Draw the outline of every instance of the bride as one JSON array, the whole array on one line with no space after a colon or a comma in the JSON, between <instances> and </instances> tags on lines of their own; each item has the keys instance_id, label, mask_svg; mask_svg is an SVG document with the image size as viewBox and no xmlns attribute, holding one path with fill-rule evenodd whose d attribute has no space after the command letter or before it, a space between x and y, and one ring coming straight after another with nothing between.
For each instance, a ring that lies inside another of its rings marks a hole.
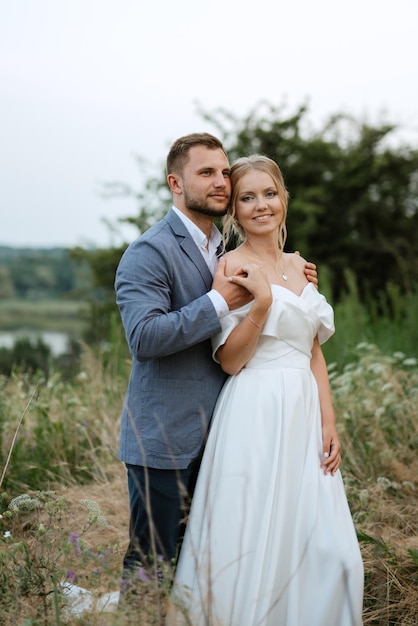
<instances>
[{"instance_id":1,"label":"bride","mask_svg":"<svg viewBox=\"0 0 418 626\"><path fill-rule=\"evenodd\" d=\"M240 246L225 255L230 280L247 288L254 296L253 301L222 318L222 332L212 340L214 358L229 375L217 403L195 490L185 537L179 558L167 620L167 625L190 624L194 626L357 626L362 625L363 564L340 472L341 448L337 432L326 365L320 345L334 333L332 308L304 275L305 261L300 256L283 252L286 235L287 192L278 165L266 157L255 155L240 159L232 166L231 179L233 190L232 202L224 223L224 242L238 234Z\"/></svg>"}]
</instances>

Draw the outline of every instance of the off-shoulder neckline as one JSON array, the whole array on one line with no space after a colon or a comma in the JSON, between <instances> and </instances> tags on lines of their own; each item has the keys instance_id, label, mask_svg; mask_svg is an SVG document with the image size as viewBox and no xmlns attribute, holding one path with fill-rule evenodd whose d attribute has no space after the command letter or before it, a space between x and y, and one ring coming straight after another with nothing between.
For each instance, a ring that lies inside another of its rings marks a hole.
<instances>
[{"instance_id":1,"label":"off-shoulder neckline","mask_svg":"<svg viewBox=\"0 0 418 626\"><path fill-rule=\"evenodd\" d=\"M316 287L315 287L312 282L308 282L303 288L301 292L297 293L290 289L281 285L275 283L271 283L271 287L279 288L291 293L292 294L297 297L300 298L304 295L305 290L310 286L313 286L316 291Z\"/></svg>"}]
</instances>

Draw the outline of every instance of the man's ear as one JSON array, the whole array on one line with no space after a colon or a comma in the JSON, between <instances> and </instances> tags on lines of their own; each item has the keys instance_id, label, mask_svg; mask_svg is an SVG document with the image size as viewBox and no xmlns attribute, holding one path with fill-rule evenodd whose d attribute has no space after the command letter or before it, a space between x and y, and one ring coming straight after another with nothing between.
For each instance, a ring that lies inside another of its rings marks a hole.
<instances>
[{"instance_id":1,"label":"man's ear","mask_svg":"<svg viewBox=\"0 0 418 626\"><path fill-rule=\"evenodd\" d=\"M172 173L167 175L167 182L170 189L172 193L178 195L182 194L181 180L180 177L175 174Z\"/></svg>"}]
</instances>

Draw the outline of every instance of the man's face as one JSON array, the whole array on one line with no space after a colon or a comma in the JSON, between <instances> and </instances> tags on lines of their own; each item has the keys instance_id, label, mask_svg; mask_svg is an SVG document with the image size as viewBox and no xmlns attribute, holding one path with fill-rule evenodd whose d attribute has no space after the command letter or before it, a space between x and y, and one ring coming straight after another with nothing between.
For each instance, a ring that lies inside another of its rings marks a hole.
<instances>
[{"instance_id":1,"label":"man's face","mask_svg":"<svg viewBox=\"0 0 418 626\"><path fill-rule=\"evenodd\" d=\"M182 200L184 208L188 211L212 217L221 216L225 214L229 203L231 194L230 167L226 156L221 149L209 149L203 146L193 146L189 152L189 158L181 175L177 177L179 186L182 190Z\"/></svg>"}]
</instances>

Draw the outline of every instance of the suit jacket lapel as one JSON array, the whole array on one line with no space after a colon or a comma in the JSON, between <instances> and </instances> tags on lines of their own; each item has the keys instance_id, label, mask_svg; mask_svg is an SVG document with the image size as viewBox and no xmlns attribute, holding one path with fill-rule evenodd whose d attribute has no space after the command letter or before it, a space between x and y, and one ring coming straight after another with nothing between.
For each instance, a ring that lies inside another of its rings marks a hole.
<instances>
[{"instance_id":1,"label":"suit jacket lapel","mask_svg":"<svg viewBox=\"0 0 418 626\"><path fill-rule=\"evenodd\" d=\"M180 246L197 268L203 279L209 292L213 281L213 277L202 255L187 229L181 220L171 208L166 217L178 241Z\"/></svg>"}]
</instances>

